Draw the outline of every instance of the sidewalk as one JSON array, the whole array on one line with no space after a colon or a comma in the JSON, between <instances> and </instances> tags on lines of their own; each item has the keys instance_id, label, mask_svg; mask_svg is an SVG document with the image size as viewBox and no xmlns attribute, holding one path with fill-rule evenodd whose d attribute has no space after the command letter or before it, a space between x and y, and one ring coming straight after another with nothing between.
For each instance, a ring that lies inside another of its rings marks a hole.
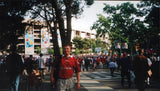
<instances>
[{"instance_id":1,"label":"sidewalk","mask_svg":"<svg viewBox=\"0 0 160 91\"><path fill-rule=\"evenodd\" d=\"M127 86L123 87L121 85L120 72L116 72L114 73L119 74L119 78L118 76L119 79L110 79L98 80L92 79L89 77L81 75L81 84L83 87L84 88L88 90L86 91L139 91L136 89L136 85L133 83L130 89L129 87L128 89L127 80L125 80L125 85ZM156 79L158 80L151 80L151 81L150 84L151 82L150 86L146 86L145 91L160 91L160 79ZM95 71L100 72L106 72L106 73L110 71L107 69L98 69Z\"/></svg>"},{"instance_id":2,"label":"sidewalk","mask_svg":"<svg viewBox=\"0 0 160 91\"><path fill-rule=\"evenodd\" d=\"M112 79L100 80L96 80L82 74L84 73L82 71L81 76L81 81L80 79L81 88L78 90L75 91L137 91L136 86L135 88L135 84L134 86L133 84L131 88L124 87L126 88L122 88L120 84L120 79ZM39 87L39 91L54 91L54 90L51 85L50 80L50 75L47 71L47 75L46 73L45 78L42 82L41 86ZM9 81L9 80L5 73L1 72L0 73L0 91L9 91L9 85L8 87ZM160 80L153 80L155 81L151 81L151 83L150 87L147 87L145 91L160 91ZM27 89L26 79L25 81L25 79L21 79L19 87L19 91L29 91L29 89ZM104 72L108 72L108 69L98 69L95 71L99 72L103 71ZM30 91L36 91L36 88L31 86ZM125 83L126 85L128 84L126 83Z\"/></svg>"}]
</instances>

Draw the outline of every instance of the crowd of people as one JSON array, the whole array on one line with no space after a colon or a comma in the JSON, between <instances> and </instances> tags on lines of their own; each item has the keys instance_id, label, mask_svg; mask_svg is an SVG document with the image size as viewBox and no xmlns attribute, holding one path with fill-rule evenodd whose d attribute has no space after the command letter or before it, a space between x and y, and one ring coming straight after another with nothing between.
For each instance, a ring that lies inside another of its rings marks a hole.
<instances>
[{"instance_id":1,"label":"crowd of people","mask_svg":"<svg viewBox=\"0 0 160 91\"><path fill-rule=\"evenodd\" d=\"M144 91L145 84L150 85L150 79L156 79L160 77L160 54L155 52L149 53L145 53L142 49L136 52L138 53L132 57L131 57L129 53L128 55L125 51L121 56L117 55L98 55L100 56L95 55L89 56L91 55L85 56L78 56L77 59L79 61L80 65L82 71L93 71L96 69L101 68L106 69L110 69L110 72L111 76L114 76L114 71L120 71L121 75L121 84L123 88L125 86L124 83L126 77L128 82L128 87L132 87L130 86L135 83L136 84L139 91Z\"/></svg>"},{"instance_id":2,"label":"crowd of people","mask_svg":"<svg viewBox=\"0 0 160 91\"><path fill-rule=\"evenodd\" d=\"M44 75L45 75L47 70L49 72L51 71L51 67L53 62L53 57L51 56L48 58L43 58L43 54L40 54L39 57L33 57L33 55L29 55L29 57L26 57L22 55L20 55L16 52L16 48L15 47L11 47L11 53L7 56L5 56L1 57L0 64L0 68L3 68L0 70L4 70L7 74L7 75L9 78L9 83L10 91L18 91L18 89L20 78L25 79L27 82L28 88L30 88L32 86L36 87L38 91L39 88L38 88L41 84L42 79L44 79Z\"/></svg>"},{"instance_id":3,"label":"crowd of people","mask_svg":"<svg viewBox=\"0 0 160 91\"><path fill-rule=\"evenodd\" d=\"M125 85L125 78L127 78L128 83L128 87L132 87L130 86L135 83L139 91L144 91L145 85L146 84L150 85L150 79L154 79L159 78L160 74L160 54L156 53L150 53L146 54L143 50L139 50L135 56L131 58L130 54L129 54L125 52L121 55L115 55L117 54L111 55L92 55L78 56L72 57L70 54L71 49L69 45L65 45L63 49L64 55L55 60L53 56L46 58L43 57L43 54L40 54L39 57L33 57L33 55L28 56L30 57L20 56L20 55L16 53L15 47L11 48L12 52L7 56L1 59L0 61L0 65L2 66L6 65L7 72L9 76L10 80L10 85L11 91L18 91L19 79L22 74L26 76L27 78L27 83L31 85L33 85L34 84L37 89L39 85L40 87L41 80L44 79L44 74L45 76L46 71L51 72L51 81L53 85L53 87L57 87L57 91L61 91L63 89L73 89L73 73L76 72L77 82L77 88L81 88L79 83L80 79L80 72L89 71L94 71L97 69L109 69L110 71L111 76L114 77L114 71L117 71L121 73L121 84L123 88ZM55 76L55 71L57 75L58 74L56 79L54 78ZM56 60L60 60L59 62Z\"/></svg>"}]
</instances>

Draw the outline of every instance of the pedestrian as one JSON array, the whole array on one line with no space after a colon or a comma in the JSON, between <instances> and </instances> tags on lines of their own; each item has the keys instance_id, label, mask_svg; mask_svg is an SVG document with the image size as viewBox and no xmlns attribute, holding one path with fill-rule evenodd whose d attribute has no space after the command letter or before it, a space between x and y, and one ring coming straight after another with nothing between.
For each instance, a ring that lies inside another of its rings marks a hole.
<instances>
[{"instance_id":1,"label":"pedestrian","mask_svg":"<svg viewBox=\"0 0 160 91\"><path fill-rule=\"evenodd\" d=\"M74 86L75 86L73 76L74 71L76 73L77 81L77 89L81 88L80 87L80 74L81 68L80 70L79 64L75 57L74 57L70 55L71 49L71 48L70 44L65 44L67 45L63 46L63 50L64 56L61 57L60 60L55 60L52 67L51 74L51 82L52 82L54 86L52 87L56 87L56 91L64 91L62 90L67 91L65 90L70 91L75 91ZM58 74L58 75L57 79L54 75L54 74ZM58 69L57 73L55 73L55 70L53 69ZM59 68L56 68L57 67Z\"/></svg>"},{"instance_id":2,"label":"pedestrian","mask_svg":"<svg viewBox=\"0 0 160 91\"><path fill-rule=\"evenodd\" d=\"M150 79L152 74L151 69L152 63L149 55L147 55L147 61L149 68L148 75L146 81L147 85L150 85Z\"/></svg>"},{"instance_id":3,"label":"pedestrian","mask_svg":"<svg viewBox=\"0 0 160 91\"><path fill-rule=\"evenodd\" d=\"M29 58L26 59L25 64L25 68L27 72L27 76L30 76L32 74L34 67L35 64L33 59L33 55L30 55Z\"/></svg>"},{"instance_id":4,"label":"pedestrian","mask_svg":"<svg viewBox=\"0 0 160 91\"><path fill-rule=\"evenodd\" d=\"M137 52L139 53L138 56L136 56L133 62L133 68L135 75L135 82L138 90L140 91L144 91L145 89L145 79L147 78L148 74L149 67L147 62L147 58L143 55L143 50L141 49Z\"/></svg>"},{"instance_id":5,"label":"pedestrian","mask_svg":"<svg viewBox=\"0 0 160 91\"><path fill-rule=\"evenodd\" d=\"M24 68L24 63L23 65L22 59L20 55L16 53L16 47L17 46L13 45L10 47L11 51L10 55L7 56L6 61L7 68L7 72L9 76L9 81L10 85L9 83L10 89L10 91L18 91L20 77L23 72Z\"/></svg>"},{"instance_id":6,"label":"pedestrian","mask_svg":"<svg viewBox=\"0 0 160 91\"><path fill-rule=\"evenodd\" d=\"M115 67L115 63L112 58L109 63L109 65L111 76L115 76L113 75L114 73Z\"/></svg>"},{"instance_id":7,"label":"pedestrian","mask_svg":"<svg viewBox=\"0 0 160 91\"><path fill-rule=\"evenodd\" d=\"M129 58L127 57L127 53L124 53L123 55L123 59L122 57L120 61L121 69L121 84L123 88L124 86L124 79L126 75L128 82L128 87L131 87L131 80L129 79L131 79L130 75L131 67L131 62Z\"/></svg>"},{"instance_id":8,"label":"pedestrian","mask_svg":"<svg viewBox=\"0 0 160 91\"><path fill-rule=\"evenodd\" d=\"M49 57L46 63L46 66L48 66L48 72L50 72L53 60L53 58L50 54L50 59Z\"/></svg>"},{"instance_id":9,"label":"pedestrian","mask_svg":"<svg viewBox=\"0 0 160 91\"><path fill-rule=\"evenodd\" d=\"M85 69L85 62L83 57L81 65L81 69L84 73Z\"/></svg>"},{"instance_id":10,"label":"pedestrian","mask_svg":"<svg viewBox=\"0 0 160 91\"><path fill-rule=\"evenodd\" d=\"M26 73L25 73L27 76L27 84L29 87L29 89L32 84L33 86L32 79L32 73L34 69L35 61L33 59L33 55L29 55L29 58L27 58L24 64L25 64Z\"/></svg>"},{"instance_id":11,"label":"pedestrian","mask_svg":"<svg viewBox=\"0 0 160 91\"><path fill-rule=\"evenodd\" d=\"M85 57L84 62L85 60L85 68L87 72L90 65L90 61L88 57Z\"/></svg>"},{"instance_id":12,"label":"pedestrian","mask_svg":"<svg viewBox=\"0 0 160 91\"><path fill-rule=\"evenodd\" d=\"M96 66L96 62L95 57L92 57L93 63L93 69L92 67L93 71L95 71Z\"/></svg>"},{"instance_id":13,"label":"pedestrian","mask_svg":"<svg viewBox=\"0 0 160 91\"><path fill-rule=\"evenodd\" d=\"M39 66L40 73L42 78L44 78L45 72L44 74L45 70L45 61L43 57L43 54L40 54L40 57L38 58Z\"/></svg>"}]
</instances>

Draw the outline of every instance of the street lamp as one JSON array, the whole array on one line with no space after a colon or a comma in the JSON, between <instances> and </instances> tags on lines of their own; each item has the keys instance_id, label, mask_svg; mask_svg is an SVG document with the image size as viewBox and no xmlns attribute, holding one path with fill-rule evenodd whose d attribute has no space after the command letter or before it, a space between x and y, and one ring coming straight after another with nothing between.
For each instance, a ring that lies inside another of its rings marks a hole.
<instances>
[{"instance_id":1,"label":"street lamp","mask_svg":"<svg viewBox=\"0 0 160 91\"><path fill-rule=\"evenodd\" d=\"M121 47L121 33L120 35L121 31L120 29L119 34L119 41L120 45L119 54L120 59L121 57L121 50L122 52Z\"/></svg>"}]
</instances>

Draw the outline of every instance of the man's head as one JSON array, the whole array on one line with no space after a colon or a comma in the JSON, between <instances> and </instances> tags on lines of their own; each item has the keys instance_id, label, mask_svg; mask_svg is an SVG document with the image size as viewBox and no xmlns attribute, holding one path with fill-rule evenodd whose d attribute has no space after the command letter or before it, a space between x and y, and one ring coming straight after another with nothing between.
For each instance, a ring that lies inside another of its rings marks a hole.
<instances>
[{"instance_id":1,"label":"man's head","mask_svg":"<svg viewBox=\"0 0 160 91\"><path fill-rule=\"evenodd\" d=\"M41 57L44 55L41 53L40 56Z\"/></svg>"},{"instance_id":2,"label":"man's head","mask_svg":"<svg viewBox=\"0 0 160 91\"><path fill-rule=\"evenodd\" d=\"M139 49L138 51L139 55L143 55L144 51L143 49Z\"/></svg>"},{"instance_id":3,"label":"man's head","mask_svg":"<svg viewBox=\"0 0 160 91\"><path fill-rule=\"evenodd\" d=\"M17 52L16 51L16 45L11 45L10 47L10 51L13 53Z\"/></svg>"},{"instance_id":4,"label":"man's head","mask_svg":"<svg viewBox=\"0 0 160 91\"><path fill-rule=\"evenodd\" d=\"M29 55L31 59L33 56L33 55Z\"/></svg>"},{"instance_id":5,"label":"man's head","mask_svg":"<svg viewBox=\"0 0 160 91\"><path fill-rule=\"evenodd\" d=\"M66 57L68 57L70 55L71 49L71 45L69 43L63 46L63 52Z\"/></svg>"},{"instance_id":6,"label":"man's head","mask_svg":"<svg viewBox=\"0 0 160 91\"><path fill-rule=\"evenodd\" d=\"M125 57L127 57L127 53L126 52L122 55Z\"/></svg>"}]
</instances>

